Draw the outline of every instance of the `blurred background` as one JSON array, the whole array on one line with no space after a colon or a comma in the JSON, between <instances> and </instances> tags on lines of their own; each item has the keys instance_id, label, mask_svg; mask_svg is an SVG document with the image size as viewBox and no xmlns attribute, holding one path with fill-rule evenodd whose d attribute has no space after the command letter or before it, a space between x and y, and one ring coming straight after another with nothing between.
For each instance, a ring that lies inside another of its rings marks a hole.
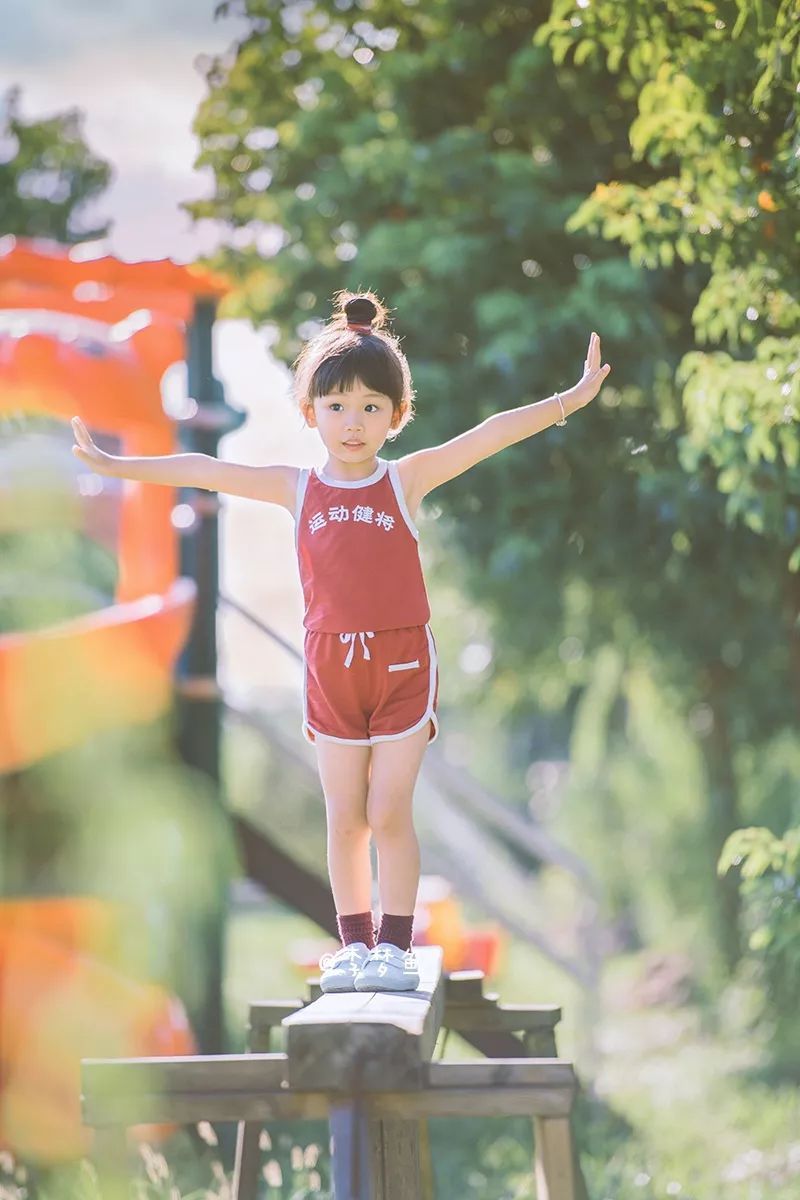
<instances>
[{"instance_id":1,"label":"blurred background","mask_svg":"<svg viewBox=\"0 0 800 1200\"><path fill-rule=\"evenodd\" d=\"M302 604L289 513L251 501L94 476L71 456L70 416L81 414L101 447L121 455L201 451L245 463L322 464L325 450L292 404L290 364L341 288L373 288L390 307L415 379L417 416L387 458L446 440L491 415L573 386L595 329L613 373L590 408L485 462L427 497L418 520L441 668L441 738L428 752L415 799L423 872L414 938L443 944L447 969L479 968L504 1002L561 1005L557 1052L575 1061L583 1086L575 1123L590 1200L795 1198L800 1182L800 436L800 300L797 289L800 24L796 0L716 0L663 13L642 0L556 0L523 4L444 0L118 0L9 0L0 50L0 1185L14 1197L91 1191L79 1105L79 1058L243 1049L249 1001L303 995L321 953L336 946L325 864L324 808L311 748L302 740ZM432 1121L436 1196L502 1200L532 1196L528 1120ZM228 1194L231 1130L143 1130L136 1142L141 1186L149 1195ZM263 1200L331 1195L326 1127L278 1122L263 1132ZM461 1059L477 1052L454 1034L436 1052Z\"/></svg>"}]
</instances>

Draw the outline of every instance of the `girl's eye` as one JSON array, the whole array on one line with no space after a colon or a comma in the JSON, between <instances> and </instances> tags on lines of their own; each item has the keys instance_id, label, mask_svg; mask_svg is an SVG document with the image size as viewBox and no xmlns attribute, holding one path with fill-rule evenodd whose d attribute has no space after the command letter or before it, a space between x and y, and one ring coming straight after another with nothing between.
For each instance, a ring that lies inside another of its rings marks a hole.
<instances>
[{"instance_id":1,"label":"girl's eye","mask_svg":"<svg viewBox=\"0 0 800 1200\"><path fill-rule=\"evenodd\" d=\"M341 410L342 406L340 402L331 402L330 406L329 406L332 411L336 411ZM378 411L378 406L371 402L366 405L367 408L371 408Z\"/></svg>"}]
</instances>

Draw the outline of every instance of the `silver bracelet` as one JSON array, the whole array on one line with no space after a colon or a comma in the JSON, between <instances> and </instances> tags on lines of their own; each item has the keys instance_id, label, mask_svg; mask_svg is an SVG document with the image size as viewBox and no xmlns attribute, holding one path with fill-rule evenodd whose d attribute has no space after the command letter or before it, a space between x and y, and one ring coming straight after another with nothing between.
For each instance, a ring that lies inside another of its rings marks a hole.
<instances>
[{"instance_id":1,"label":"silver bracelet","mask_svg":"<svg viewBox=\"0 0 800 1200\"><path fill-rule=\"evenodd\" d=\"M563 404L559 393L557 392L554 394L558 401L561 410L562 418L561 420L556 420L555 424L559 426L564 426L566 423L566 416Z\"/></svg>"}]
</instances>

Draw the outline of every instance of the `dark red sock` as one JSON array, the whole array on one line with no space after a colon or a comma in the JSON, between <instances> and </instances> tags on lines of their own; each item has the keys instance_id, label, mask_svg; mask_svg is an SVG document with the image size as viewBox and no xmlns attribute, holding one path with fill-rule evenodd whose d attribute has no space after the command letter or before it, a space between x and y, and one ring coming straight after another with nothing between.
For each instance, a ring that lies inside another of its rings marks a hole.
<instances>
[{"instance_id":1,"label":"dark red sock","mask_svg":"<svg viewBox=\"0 0 800 1200\"><path fill-rule=\"evenodd\" d=\"M343 947L356 942L363 942L370 950L375 946L373 916L371 910L367 912L347 915L337 915L337 923Z\"/></svg>"},{"instance_id":2,"label":"dark red sock","mask_svg":"<svg viewBox=\"0 0 800 1200\"><path fill-rule=\"evenodd\" d=\"M387 942L397 946L402 950L406 951L410 949L412 937L413 915L395 915L383 913L378 934L378 944Z\"/></svg>"}]
</instances>

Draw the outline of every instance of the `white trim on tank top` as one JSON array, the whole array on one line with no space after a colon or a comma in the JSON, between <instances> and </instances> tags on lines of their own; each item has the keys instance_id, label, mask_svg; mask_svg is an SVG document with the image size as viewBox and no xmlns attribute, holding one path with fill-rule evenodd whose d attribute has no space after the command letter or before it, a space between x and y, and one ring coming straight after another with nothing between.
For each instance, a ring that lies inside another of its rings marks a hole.
<instances>
[{"instance_id":1,"label":"white trim on tank top","mask_svg":"<svg viewBox=\"0 0 800 1200\"><path fill-rule=\"evenodd\" d=\"M397 503L404 520L415 539L419 542L419 532L411 517L410 513L407 506L396 462L391 460L388 464L390 481L394 492Z\"/></svg>"},{"instance_id":2,"label":"white trim on tank top","mask_svg":"<svg viewBox=\"0 0 800 1200\"><path fill-rule=\"evenodd\" d=\"M301 468L299 472L298 477L294 518L295 518L295 545L296 551L299 547L300 518L301 514L309 477L309 468Z\"/></svg>"},{"instance_id":3,"label":"white trim on tank top","mask_svg":"<svg viewBox=\"0 0 800 1200\"><path fill-rule=\"evenodd\" d=\"M388 466L388 461L377 457L378 466L371 475L361 480L347 481L336 479L327 475L322 468L313 467L312 469L317 478L326 485L344 488L359 488L373 484L382 478Z\"/></svg>"}]
</instances>

